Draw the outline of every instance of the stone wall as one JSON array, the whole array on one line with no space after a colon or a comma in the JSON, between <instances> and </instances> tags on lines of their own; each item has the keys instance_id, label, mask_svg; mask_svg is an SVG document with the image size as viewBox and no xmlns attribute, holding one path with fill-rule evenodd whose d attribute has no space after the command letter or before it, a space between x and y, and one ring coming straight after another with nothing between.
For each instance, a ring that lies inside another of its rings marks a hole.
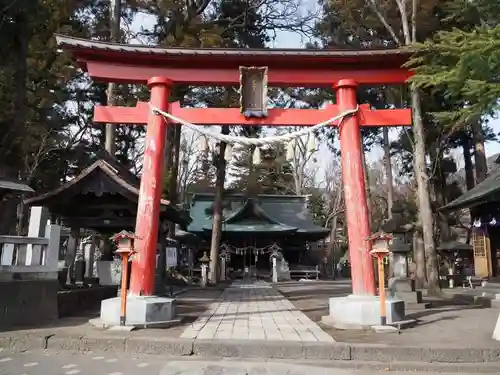
<instances>
[{"instance_id":1,"label":"stone wall","mask_svg":"<svg viewBox=\"0 0 500 375\"><path fill-rule=\"evenodd\" d=\"M16 326L45 324L58 318L57 299L59 285L57 280L18 280L10 281L0 282L0 329L4 329Z\"/></svg>"},{"instance_id":2,"label":"stone wall","mask_svg":"<svg viewBox=\"0 0 500 375\"><path fill-rule=\"evenodd\" d=\"M85 313L98 311L101 305L101 301L105 299L112 298L117 296L117 287L107 286L98 286L90 288L85 288L62 291L58 292L58 300L57 300L59 316L60 318L79 315Z\"/></svg>"},{"instance_id":3,"label":"stone wall","mask_svg":"<svg viewBox=\"0 0 500 375\"><path fill-rule=\"evenodd\" d=\"M59 318L82 315L99 310L101 301L108 298L117 297L117 287L101 287L85 288L63 291L59 291L59 284L57 280L16 280L14 281L0 281L0 331L21 326L41 326L55 322Z\"/></svg>"}]
</instances>

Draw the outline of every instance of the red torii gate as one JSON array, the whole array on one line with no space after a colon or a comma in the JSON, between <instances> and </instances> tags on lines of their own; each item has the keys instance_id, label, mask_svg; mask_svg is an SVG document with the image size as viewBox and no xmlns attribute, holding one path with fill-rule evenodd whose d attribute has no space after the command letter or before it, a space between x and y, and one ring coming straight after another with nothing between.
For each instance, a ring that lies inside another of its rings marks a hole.
<instances>
[{"instance_id":1,"label":"red torii gate","mask_svg":"<svg viewBox=\"0 0 500 375\"><path fill-rule=\"evenodd\" d=\"M313 126L345 111L357 107L356 90L358 84L402 84L412 75L409 71L401 67L408 59L410 52L402 50L364 50L218 49L205 49L163 48L98 42L57 35L57 41L61 47L73 53L79 64L94 79L107 82L148 84L151 91L150 103L154 107L191 123L200 125L303 126ZM144 156L144 171L142 175L135 233L140 239L136 241L137 254L132 269L130 292L135 295L153 295L160 195L161 196L165 141L167 123L161 115L153 114L148 104L139 102L135 108L96 106L94 113L94 122L147 125ZM369 221L362 161L360 126L400 126L411 125L411 113L410 109L370 110L369 106L361 105L357 114L345 119L340 134L342 170L344 185L353 289L353 295L375 296L375 287L372 260L369 252L370 246L366 240L370 235ZM337 94L337 104L320 110L308 109L270 109L267 117L247 119L238 109L204 108L181 108L178 103L168 103L173 84L208 86L236 85L240 83L240 66L268 67L267 84L271 86L306 87L333 86Z\"/></svg>"}]
</instances>

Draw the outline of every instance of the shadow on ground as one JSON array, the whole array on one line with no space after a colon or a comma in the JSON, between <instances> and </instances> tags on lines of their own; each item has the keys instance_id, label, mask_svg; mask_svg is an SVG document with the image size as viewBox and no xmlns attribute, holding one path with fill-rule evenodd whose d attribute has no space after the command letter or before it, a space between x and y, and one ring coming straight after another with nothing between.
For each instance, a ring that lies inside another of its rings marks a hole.
<instances>
[{"instance_id":1,"label":"shadow on ground","mask_svg":"<svg viewBox=\"0 0 500 375\"><path fill-rule=\"evenodd\" d=\"M496 348L500 347L500 342L492 340L492 335L500 310L475 306L448 298L426 297L426 302L431 302L431 307L425 310L413 311L407 311L408 318L417 319L419 324L414 327L404 330L399 334L379 334L369 331L338 330L324 325L320 322L322 317L329 314L329 298L344 296L351 293L351 286L348 280L336 280L332 281L306 282L292 282L280 283L278 287L279 291L292 302L295 307L305 313L309 318L317 323L338 342L386 344L393 345L420 346L442 346L475 348L474 347Z\"/></svg>"}]
</instances>

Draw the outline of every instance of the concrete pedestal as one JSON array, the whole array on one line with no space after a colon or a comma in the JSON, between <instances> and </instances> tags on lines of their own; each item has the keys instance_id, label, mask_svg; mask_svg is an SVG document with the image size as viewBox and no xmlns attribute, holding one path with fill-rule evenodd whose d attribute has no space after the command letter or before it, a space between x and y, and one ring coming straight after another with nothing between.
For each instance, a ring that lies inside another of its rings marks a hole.
<instances>
[{"instance_id":1,"label":"concrete pedestal","mask_svg":"<svg viewBox=\"0 0 500 375\"><path fill-rule=\"evenodd\" d=\"M175 319L175 299L153 296L131 296L127 298L126 325L145 328L171 324ZM103 325L112 326L116 326L120 324L120 314L121 298L117 297L104 300L101 303L100 321Z\"/></svg>"},{"instance_id":2,"label":"concrete pedestal","mask_svg":"<svg viewBox=\"0 0 500 375\"><path fill-rule=\"evenodd\" d=\"M323 323L330 325L338 329L369 329L370 327L380 325L380 303L378 297L370 296L362 296L350 295L346 297L334 297L329 299L329 315L323 318ZM394 324L405 320L405 305L403 300L392 298L386 299L387 324Z\"/></svg>"},{"instance_id":3,"label":"concrete pedestal","mask_svg":"<svg viewBox=\"0 0 500 375\"><path fill-rule=\"evenodd\" d=\"M500 341L500 313L496 323L492 337L494 340L499 341Z\"/></svg>"}]
</instances>

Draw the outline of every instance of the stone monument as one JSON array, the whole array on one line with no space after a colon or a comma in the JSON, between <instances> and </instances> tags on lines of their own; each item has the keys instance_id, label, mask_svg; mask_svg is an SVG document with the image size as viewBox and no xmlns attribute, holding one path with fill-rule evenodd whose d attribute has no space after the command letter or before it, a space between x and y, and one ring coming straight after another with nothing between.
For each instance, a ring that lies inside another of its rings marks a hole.
<instances>
[{"instance_id":1,"label":"stone monument","mask_svg":"<svg viewBox=\"0 0 500 375\"><path fill-rule=\"evenodd\" d=\"M408 221L404 215L404 209L399 202L395 202L392 209L392 218L385 222L382 226L382 231L392 234L393 238L390 245L391 257L390 262L392 274L388 281L389 296L404 300L406 308L410 310L423 309L427 308L429 304L423 303L422 296L422 292L415 290L415 282L408 277L408 256L412 251L412 247L410 243L409 238L413 230L413 224Z\"/></svg>"},{"instance_id":2,"label":"stone monument","mask_svg":"<svg viewBox=\"0 0 500 375\"><path fill-rule=\"evenodd\" d=\"M200 260L201 264L201 285L204 289L208 284L208 271L209 266L208 265L210 261L209 257L208 257L206 252L204 252L203 256Z\"/></svg>"}]
</instances>

